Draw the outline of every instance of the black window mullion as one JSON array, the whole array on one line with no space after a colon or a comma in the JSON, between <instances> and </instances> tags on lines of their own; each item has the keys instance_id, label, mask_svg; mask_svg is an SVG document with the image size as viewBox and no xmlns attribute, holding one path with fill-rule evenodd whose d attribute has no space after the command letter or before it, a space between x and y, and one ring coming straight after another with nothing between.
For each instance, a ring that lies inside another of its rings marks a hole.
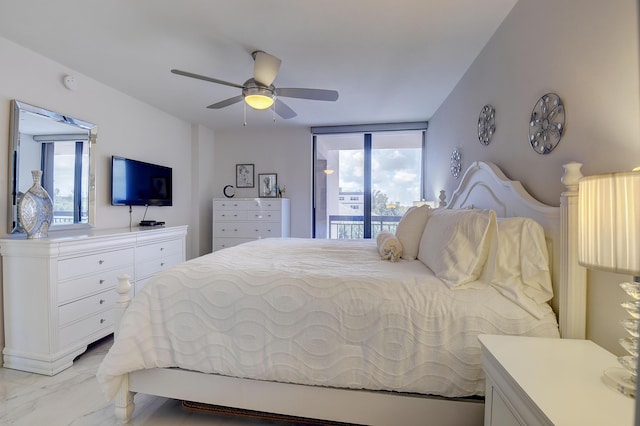
<instances>
[{"instance_id":1,"label":"black window mullion","mask_svg":"<svg viewBox=\"0 0 640 426\"><path fill-rule=\"evenodd\" d=\"M371 216L372 208L372 178L371 174L372 170L372 133L365 133L364 136L364 208L364 239L370 239L372 235L372 220Z\"/></svg>"},{"instance_id":2,"label":"black window mullion","mask_svg":"<svg viewBox=\"0 0 640 426\"><path fill-rule=\"evenodd\" d=\"M312 238L316 238L316 219L317 221L316 212L316 198L319 194L316 193L317 189L316 186L317 148L317 136L314 134L312 137L312 193Z\"/></svg>"},{"instance_id":3,"label":"black window mullion","mask_svg":"<svg viewBox=\"0 0 640 426\"><path fill-rule=\"evenodd\" d=\"M83 141L78 141L75 145L75 154L74 177L74 195L73 199L74 211L74 223L79 223L81 219L82 205L82 171L83 149Z\"/></svg>"},{"instance_id":4,"label":"black window mullion","mask_svg":"<svg viewBox=\"0 0 640 426\"><path fill-rule=\"evenodd\" d=\"M53 190L54 155L55 145L49 142L46 142L41 144L41 164L40 166L42 171L41 184L53 200L54 195Z\"/></svg>"}]
</instances>

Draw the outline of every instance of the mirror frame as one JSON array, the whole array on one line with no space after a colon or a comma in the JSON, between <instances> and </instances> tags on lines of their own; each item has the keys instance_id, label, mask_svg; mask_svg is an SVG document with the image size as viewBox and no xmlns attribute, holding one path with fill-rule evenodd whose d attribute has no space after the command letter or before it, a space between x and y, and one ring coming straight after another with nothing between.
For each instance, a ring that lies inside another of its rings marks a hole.
<instances>
[{"instance_id":1,"label":"mirror frame","mask_svg":"<svg viewBox=\"0 0 640 426\"><path fill-rule=\"evenodd\" d=\"M9 146L9 170L8 213L8 227L9 233L24 233L19 224L17 201L19 184L20 146L20 116L23 111L39 115L44 118L80 128L88 132L89 140L89 165L88 218L87 223L80 223L56 225L52 224L48 230L52 231L70 229L94 228L96 219L96 186L95 182L96 162L94 146L97 141L97 125L52 111L25 103L14 99L11 103L10 111Z\"/></svg>"}]
</instances>

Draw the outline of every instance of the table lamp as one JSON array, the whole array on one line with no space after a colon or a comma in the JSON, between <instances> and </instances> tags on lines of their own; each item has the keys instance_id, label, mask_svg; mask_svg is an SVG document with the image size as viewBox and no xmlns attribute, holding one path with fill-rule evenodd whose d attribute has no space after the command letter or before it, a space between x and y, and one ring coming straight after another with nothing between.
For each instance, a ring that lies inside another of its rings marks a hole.
<instances>
[{"instance_id":1,"label":"table lamp","mask_svg":"<svg viewBox=\"0 0 640 426\"><path fill-rule=\"evenodd\" d=\"M621 321L622 326L628 331L629 337L620 339L620 343L630 355L617 358L623 368L615 367L605 370L603 379L608 384L627 396L635 397L637 373L638 347L638 324L640 320L640 170L625 172L588 176L579 181L579 230L578 255L579 263L588 268L625 274L634 276L633 281L619 284L633 300L622 303L622 307L630 314L631 318Z\"/></svg>"}]
</instances>

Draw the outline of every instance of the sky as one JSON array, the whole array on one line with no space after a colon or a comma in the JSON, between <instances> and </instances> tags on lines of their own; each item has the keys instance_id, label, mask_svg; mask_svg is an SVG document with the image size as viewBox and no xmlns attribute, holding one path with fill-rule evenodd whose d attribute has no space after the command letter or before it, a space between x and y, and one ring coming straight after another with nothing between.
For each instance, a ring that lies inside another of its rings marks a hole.
<instances>
[{"instance_id":1,"label":"sky","mask_svg":"<svg viewBox=\"0 0 640 426\"><path fill-rule=\"evenodd\" d=\"M421 199L420 194L421 150L417 148L400 149L396 148L388 149L374 149L372 157L372 190L379 190L387 195L390 202L397 202L405 206L411 206L413 202ZM343 192L361 192L363 188L363 160L364 154L363 150L341 150L339 157L339 184Z\"/></svg>"}]
</instances>

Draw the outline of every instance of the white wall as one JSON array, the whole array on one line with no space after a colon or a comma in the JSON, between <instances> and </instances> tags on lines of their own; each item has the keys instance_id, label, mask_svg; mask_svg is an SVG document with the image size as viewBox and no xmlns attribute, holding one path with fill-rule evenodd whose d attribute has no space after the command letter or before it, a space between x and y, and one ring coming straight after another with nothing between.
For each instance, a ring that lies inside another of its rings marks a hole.
<instances>
[{"instance_id":1,"label":"white wall","mask_svg":"<svg viewBox=\"0 0 640 426\"><path fill-rule=\"evenodd\" d=\"M212 252L212 199L216 194L214 182L214 167L212 167L215 157L214 144L215 136L212 130L199 125L192 125L192 169L191 173L192 191L194 198L194 205L192 209L192 226L189 231L192 236L192 251L193 257L206 254Z\"/></svg>"},{"instance_id":2,"label":"white wall","mask_svg":"<svg viewBox=\"0 0 640 426\"><path fill-rule=\"evenodd\" d=\"M451 94L430 121L427 137L427 195L434 200L443 187L450 195L459 182L449 174L449 161L452 150L457 147L462 151L463 169L475 160L488 160L499 164L510 178L520 180L527 189L544 202L557 205L563 188L560 179L563 173L562 164L571 161L583 162L583 174L592 174L630 169L640 164L640 126L637 6L635 0L613 0L605 2L598 0L520 0ZM613 284L629 278L614 274L590 273L587 336L615 353L623 353L616 340L624 334L617 321L625 316L619 305L625 294ZM528 141L528 124L530 115L536 101L547 92L557 92L566 105L566 132L556 149L548 155L539 155L532 150ZM481 107L491 103L496 109L496 132L489 146L482 145L477 139L477 122Z\"/></svg>"},{"instance_id":3,"label":"white wall","mask_svg":"<svg viewBox=\"0 0 640 426\"><path fill-rule=\"evenodd\" d=\"M97 228L120 228L129 226L129 212L127 207L110 205L110 160L114 154L173 167L174 187L174 205L170 207L150 207L146 218L166 221L168 225L191 225L187 243L187 257L199 254L198 234L191 231L200 228L193 221L192 211L199 210L198 196L210 196L204 190L194 194L192 188L192 132L191 125L37 54L0 37L0 53L2 60L0 71L0 176L0 198L3 202L0 211L0 237L7 232L8 144L10 100L14 99L69 115L98 125L98 139L94 152L97 156L96 182L97 186ZM212 132L199 136L198 145L206 155L210 155L213 148ZM73 74L81 87L76 91L69 91L62 85L62 77L67 74ZM134 207L132 223L138 223L144 213L144 207ZM0 347L4 343L1 307L0 303ZM204 176L210 178L210 174L203 172Z\"/></svg>"},{"instance_id":4,"label":"white wall","mask_svg":"<svg viewBox=\"0 0 640 426\"><path fill-rule=\"evenodd\" d=\"M235 165L245 163L254 164L256 183L258 173L277 173L278 184L287 188L284 197L291 199L291 237L311 237L311 213L312 137L308 128L298 128L263 130L257 131L249 126L234 132L216 132L215 139L214 178L213 182L215 196L222 197L224 186L230 184L235 186ZM237 188L235 197L258 197L258 186L249 189Z\"/></svg>"}]
</instances>

